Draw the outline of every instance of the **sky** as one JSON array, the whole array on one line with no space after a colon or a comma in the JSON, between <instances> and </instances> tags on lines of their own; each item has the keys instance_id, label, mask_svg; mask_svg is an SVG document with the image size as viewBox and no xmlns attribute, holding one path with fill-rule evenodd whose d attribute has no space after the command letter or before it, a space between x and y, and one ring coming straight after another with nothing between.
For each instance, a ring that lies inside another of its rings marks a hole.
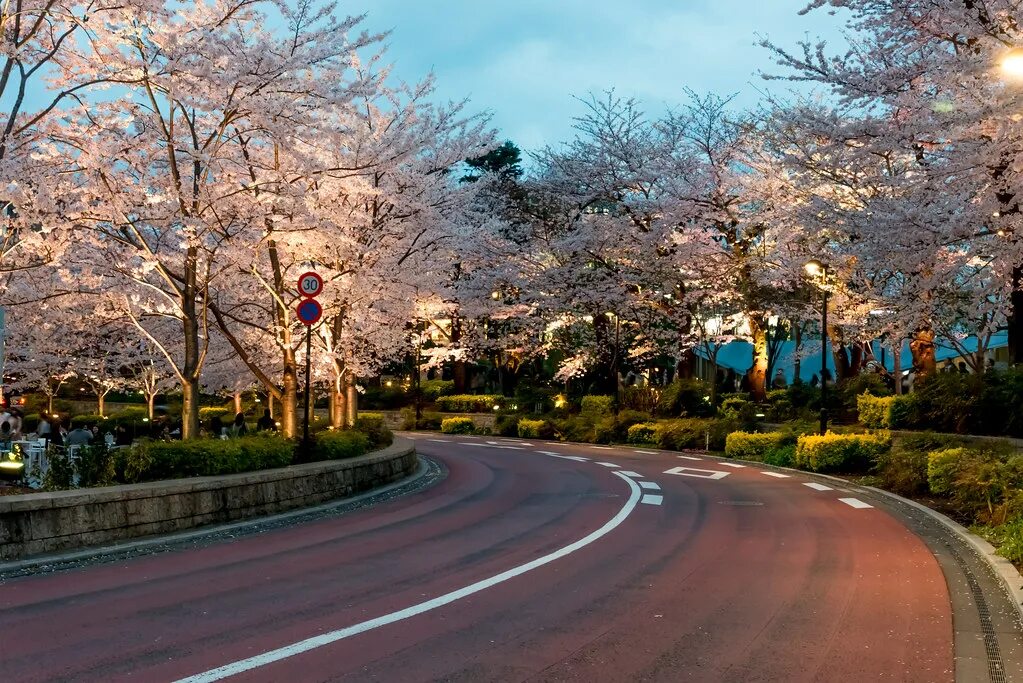
<instances>
[{"instance_id":1,"label":"sky","mask_svg":"<svg viewBox=\"0 0 1023 683\"><path fill-rule=\"evenodd\" d=\"M583 113L577 97L614 88L618 94L637 97L651 115L684 101L683 88L736 96L737 107L755 107L764 89L783 90L789 85L762 80L759 71L780 73L767 50L756 45L758 35L795 50L801 39L823 37L838 50L842 43L839 18L822 11L799 17L806 0L343 0L340 11L367 15L362 27L373 32L389 31L387 58L399 79L417 82L432 70L437 77L437 98L442 100L470 98L473 111L488 110L502 136L529 150L571 139L572 118Z\"/></svg>"}]
</instances>

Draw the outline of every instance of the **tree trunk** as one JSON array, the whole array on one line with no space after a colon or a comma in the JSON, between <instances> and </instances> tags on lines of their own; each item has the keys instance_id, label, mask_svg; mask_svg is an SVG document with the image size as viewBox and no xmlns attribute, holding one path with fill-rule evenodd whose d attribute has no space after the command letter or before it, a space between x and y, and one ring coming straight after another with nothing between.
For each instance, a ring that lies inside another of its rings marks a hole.
<instances>
[{"instance_id":1,"label":"tree trunk","mask_svg":"<svg viewBox=\"0 0 1023 683\"><path fill-rule=\"evenodd\" d=\"M678 370L676 379L690 379L695 375L696 355L691 347L683 350L680 356L680 359L676 366Z\"/></svg>"},{"instance_id":2,"label":"tree trunk","mask_svg":"<svg viewBox=\"0 0 1023 683\"><path fill-rule=\"evenodd\" d=\"M800 377L801 369L801 361L800 357L802 342L802 326L794 321L790 323L793 331L794 343L793 356L794 360L793 375L793 383L801 381Z\"/></svg>"},{"instance_id":3,"label":"tree trunk","mask_svg":"<svg viewBox=\"0 0 1023 683\"><path fill-rule=\"evenodd\" d=\"M1010 299L1011 304L1007 322L1007 334L1009 361L1010 365L1023 364L1023 265L1018 265L1012 269L1012 289Z\"/></svg>"},{"instance_id":4,"label":"tree trunk","mask_svg":"<svg viewBox=\"0 0 1023 683\"><path fill-rule=\"evenodd\" d=\"M935 344L934 345L935 333L931 328L920 328L914 334L910 347L917 379L931 375L936 372Z\"/></svg>"},{"instance_id":5,"label":"tree trunk","mask_svg":"<svg viewBox=\"0 0 1023 683\"><path fill-rule=\"evenodd\" d=\"M243 412L242 407L242 395L240 391L235 391L233 395L234 411L236 415Z\"/></svg>"},{"instance_id":6,"label":"tree trunk","mask_svg":"<svg viewBox=\"0 0 1023 683\"><path fill-rule=\"evenodd\" d=\"M750 389L753 400L758 401L766 401L767 381L767 372L769 357L767 330L766 322L763 317L752 315L748 316L753 346L753 363L747 374L748 374Z\"/></svg>"},{"instance_id":7,"label":"tree trunk","mask_svg":"<svg viewBox=\"0 0 1023 683\"><path fill-rule=\"evenodd\" d=\"M102 417L105 416L105 393L97 393L97 401L98 415Z\"/></svg>"},{"instance_id":8,"label":"tree trunk","mask_svg":"<svg viewBox=\"0 0 1023 683\"><path fill-rule=\"evenodd\" d=\"M192 379L181 384L183 401L182 410L182 426L181 433L182 439L188 439L197 438L199 431L199 383L198 379Z\"/></svg>"},{"instance_id":9,"label":"tree trunk","mask_svg":"<svg viewBox=\"0 0 1023 683\"><path fill-rule=\"evenodd\" d=\"M199 417L199 379L202 350L200 346L200 327L197 306L197 277L198 247L191 246L186 250L184 281L181 297L181 304L184 346L184 360L181 373L183 398L181 437L185 441L199 437L200 422Z\"/></svg>"},{"instance_id":10,"label":"tree trunk","mask_svg":"<svg viewBox=\"0 0 1023 683\"><path fill-rule=\"evenodd\" d=\"M357 416L357 411L358 392L356 388L355 379L349 376L345 379L346 399L345 414L346 412L345 426L354 426Z\"/></svg>"},{"instance_id":11,"label":"tree trunk","mask_svg":"<svg viewBox=\"0 0 1023 683\"><path fill-rule=\"evenodd\" d=\"M459 359L452 362L452 378L454 382L454 394L463 394L467 393L468 381L468 376L466 362L461 359L461 354L459 354ZM461 330L462 326L461 321L457 313L452 315L450 341L453 348L457 349L461 338ZM418 373L420 369L418 366L415 371Z\"/></svg>"},{"instance_id":12,"label":"tree trunk","mask_svg":"<svg viewBox=\"0 0 1023 683\"><path fill-rule=\"evenodd\" d=\"M151 423L155 416L155 400L156 394L148 394L147 397L147 415Z\"/></svg>"},{"instance_id":13,"label":"tree trunk","mask_svg":"<svg viewBox=\"0 0 1023 683\"><path fill-rule=\"evenodd\" d=\"M902 341L900 338L893 346L893 373L895 380L895 395L902 395L902 376L901 353L901 345Z\"/></svg>"}]
</instances>

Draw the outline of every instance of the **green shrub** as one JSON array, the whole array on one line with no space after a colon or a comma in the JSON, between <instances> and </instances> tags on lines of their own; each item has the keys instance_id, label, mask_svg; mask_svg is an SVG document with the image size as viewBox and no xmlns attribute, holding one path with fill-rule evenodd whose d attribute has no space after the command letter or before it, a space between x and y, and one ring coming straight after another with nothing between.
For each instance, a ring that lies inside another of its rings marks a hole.
<instances>
[{"instance_id":1,"label":"green shrub","mask_svg":"<svg viewBox=\"0 0 1023 683\"><path fill-rule=\"evenodd\" d=\"M614 396L587 395L582 397L581 402L581 414L595 418L611 414L614 406Z\"/></svg>"},{"instance_id":2,"label":"green shrub","mask_svg":"<svg viewBox=\"0 0 1023 683\"><path fill-rule=\"evenodd\" d=\"M659 448L667 450L703 450L706 444L707 432L714 421L709 419L693 418L680 418L657 423L655 435L655 442Z\"/></svg>"},{"instance_id":3,"label":"green shrub","mask_svg":"<svg viewBox=\"0 0 1023 683\"><path fill-rule=\"evenodd\" d=\"M916 398L916 394L907 394L909 395L892 396L888 409L888 421L889 427L893 429L918 428L927 423L918 417L920 409Z\"/></svg>"},{"instance_id":4,"label":"green shrub","mask_svg":"<svg viewBox=\"0 0 1023 683\"><path fill-rule=\"evenodd\" d=\"M764 453L763 462L766 464L782 467L793 467L795 463L795 456L796 444L791 443L780 444L769 449Z\"/></svg>"},{"instance_id":5,"label":"green shrub","mask_svg":"<svg viewBox=\"0 0 1023 683\"><path fill-rule=\"evenodd\" d=\"M96 445L81 447L76 450L74 462L76 474L78 479L77 486L82 487L107 486L115 483L115 460L114 451L109 450L104 443Z\"/></svg>"},{"instance_id":6,"label":"green shrub","mask_svg":"<svg viewBox=\"0 0 1023 683\"><path fill-rule=\"evenodd\" d=\"M804 435L799 437L795 453L795 463L797 467L817 472L835 471L850 472L865 471L875 463L880 454L885 452L891 447L891 435L885 431L869 434L837 434L829 432L825 435Z\"/></svg>"},{"instance_id":7,"label":"green shrub","mask_svg":"<svg viewBox=\"0 0 1023 683\"><path fill-rule=\"evenodd\" d=\"M357 430L366 434L369 439L371 444L375 447L384 447L390 445L393 440L393 435L388 427L386 426L383 414L367 412L360 412L357 416L354 427Z\"/></svg>"},{"instance_id":8,"label":"green shrub","mask_svg":"<svg viewBox=\"0 0 1023 683\"><path fill-rule=\"evenodd\" d=\"M955 482L959 475L960 468L965 465L967 459L972 455L965 447L957 447L938 450L928 454L927 465L927 479L929 490L935 495L951 495L954 489Z\"/></svg>"},{"instance_id":9,"label":"green shrub","mask_svg":"<svg viewBox=\"0 0 1023 683\"><path fill-rule=\"evenodd\" d=\"M200 439L168 442L154 441L141 441L130 448L124 463L124 477L127 482L136 482L227 474L286 466L293 462L295 454L294 442L272 435L257 435L228 440L214 439ZM368 443L366 436L355 432Z\"/></svg>"},{"instance_id":10,"label":"green shrub","mask_svg":"<svg viewBox=\"0 0 1023 683\"><path fill-rule=\"evenodd\" d=\"M234 413L232 408L208 406L199 408L199 415L200 421L208 425L213 418L218 417L226 424L234 418ZM139 416L144 417L145 415Z\"/></svg>"},{"instance_id":11,"label":"green shrub","mask_svg":"<svg viewBox=\"0 0 1023 683\"><path fill-rule=\"evenodd\" d=\"M873 373L862 373L853 376L843 381L839 388L844 404L850 408L857 407L860 395L867 394L877 397L890 396L892 392L887 385L881 375Z\"/></svg>"},{"instance_id":12,"label":"green shrub","mask_svg":"<svg viewBox=\"0 0 1023 683\"><path fill-rule=\"evenodd\" d=\"M954 437L926 432L917 434L901 435L893 439L892 450L878 455L874 472L879 477L882 488L901 495L909 496L922 495L928 493L928 454L933 451L960 445L962 440Z\"/></svg>"},{"instance_id":13,"label":"green shrub","mask_svg":"<svg viewBox=\"0 0 1023 683\"><path fill-rule=\"evenodd\" d=\"M463 412L470 413L489 412L493 410L495 405L500 406L505 403L505 397L500 395L452 395L439 397L436 401L437 407L443 412Z\"/></svg>"},{"instance_id":14,"label":"green shrub","mask_svg":"<svg viewBox=\"0 0 1023 683\"><path fill-rule=\"evenodd\" d=\"M1023 516L1018 516L1006 523L989 530L986 536L996 546L998 554L1016 565L1023 564Z\"/></svg>"},{"instance_id":15,"label":"green shrub","mask_svg":"<svg viewBox=\"0 0 1023 683\"><path fill-rule=\"evenodd\" d=\"M723 418L734 420L743 428L749 431L754 430L761 419L757 417L759 408L752 402L740 397L730 397L723 400L719 413Z\"/></svg>"},{"instance_id":16,"label":"green shrub","mask_svg":"<svg viewBox=\"0 0 1023 683\"><path fill-rule=\"evenodd\" d=\"M71 427L76 428L97 425L101 425L104 421L104 417L99 415L77 415L71 418Z\"/></svg>"},{"instance_id":17,"label":"green shrub","mask_svg":"<svg viewBox=\"0 0 1023 683\"><path fill-rule=\"evenodd\" d=\"M795 418L796 412L789 398L789 392L785 389L766 392L767 406L765 411L767 419L772 422L782 422Z\"/></svg>"},{"instance_id":18,"label":"green shrub","mask_svg":"<svg viewBox=\"0 0 1023 683\"><path fill-rule=\"evenodd\" d=\"M546 438L552 431L545 420L534 420L523 418L517 422L517 436L523 438Z\"/></svg>"},{"instance_id":19,"label":"green shrub","mask_svg":"<svg viewBox=\"0 0 1023 683\"><path fill-rule=\"evenodd\" d=\"M454 393L455 383L453 380L443 380L435 379L433 380L420 381L420 389L425 399L433 401L442 396L448 396Z\"/></svg>"},{"instance_id":20,"label":"green shrub","mask_svg":"<svg viewBox=\"0 0 1023 683\"><path fill-rule=\"evenodd\" d=\"M652 444L656 442L657 437L658 423L654 422L640 422L629 427L627 431L627 442L631 444L641 445L646 444Z\"/></svg>"},{"instance_id":21,"label":"green shrub","mask_svg":"<svg viewBox=\"0 0 1023 683\"><path fill-rule=\"evenodd\" d=\"M870 429L891 428L890 408L895 399L895 396L882 398L866 393L857 396L856 402L859 422Z\"/></svg>"},{"instance_id":22,"label":"green shrub","mask_svg":"<svg viewBox=\"0 0 1023 683\"><path fill-rule=\"evenodd\" d=\"M47 453L47 468L42 480L42 487L44 491L68 490L74 486L75 476L75 469L73 461L64 450L51 446Z\"/></svg>"},{"instance_id":23,"label":"green shrub","mask_svg":"<svg viewBox=\"0 0 1023 683\"><path fill-rule=\"evenodd\" d=\"M584 415L577 415L554 421L554 430L559 439L567 441L589 443L593 443L595 438L595 425L593 420L590 416Z\"/></svg>"},{"instance_id":24,"label":"green shrub","mask_svg":"<svg viewBox=\"0 0 1023 683\"><path fill-rule=\"evenodd\" d=\"M518 424L521 416L510 414L499 414L495 420L494 433L501 436L510 437L519 436L519 429Z\"/></svg>"},{"instance_id":25,"label":"green shrub","mask_svg":"<svg viewBox=\"0 0 1023 683\"><path fill-rule=\"evenodd\" d=\"M440 430L443 417L440 413L434 412L424 412L417 422L414 408L406 408L401 411L402 420L401 429L406 430L420 430L435 431Z\"/></svg>"},{"instance_id":26,"label":"green shrub","mask_svg":"<svg viewBox=\"0 0 1023 683\"><path fill-rule=\"evenodd\" d=\"M372 445L368 436L360 431L348 429L344 430L334 430L317 433L315 440L314 460L339 460L357 457L366 453L370 450Z\"/></svg>"},{"instance_id":27,"label":"green shrub","mask_svg":"<svg viewBox=\"0 0 1023 683\"><path fill-rule=\"evenodd\" d=\"M764 461L767 453L783 444L786 436L780 432L760 433L753 433L738 431L728 435L725 444L725 457L756 461Z\"/></svg>"},{"instance_id":28,"label":"green shrub","mask_svg":"<svg viewBox=\"0 0 1023 683\"><path fill-rule=\"evenodd\" d=\"M696 417L709 415L712 411L712 407L709 401L710 389L706 384L697 379L682 379L674 382L662 388L656 404L656 414L665 417L672 417L689 416Z\"/></svg>"},{"instance_id":29,"label":"green shrub","mask_svg":"<svg viewBox=\"0 0 1023 683\"><path fill-rule=\"evenodd\" d=\"M452 417L443 419L441 426L441 432L447 434L474 434L476 430L475 424L471 418L465 417Z\"/></svg>"},{"instance_id":30,"label":"green shrub","mask_svg":"<svg viewBox=\"0 0 1023 683\"><path fill-rule=\"evenodd\" d=\"M625 442L627 438L628 428L635 424L649 420L649 414L636 411L629 410L619 412L618 415L611 415L601 418L594 426L594 442L604 444Z\"/></svg>"}]
</instances>

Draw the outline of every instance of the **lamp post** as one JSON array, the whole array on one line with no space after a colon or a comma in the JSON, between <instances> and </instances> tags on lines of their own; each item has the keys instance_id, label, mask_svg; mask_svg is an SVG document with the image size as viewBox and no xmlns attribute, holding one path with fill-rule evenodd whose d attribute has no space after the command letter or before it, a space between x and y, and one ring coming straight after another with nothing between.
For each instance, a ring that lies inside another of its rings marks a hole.
<instances>
[{"instance_id":1,"label":"lamp post","mask_svg":"<svg viewBox=\"0 0 1023 683\"><path fill-rule=\"evenodd\" d=\"M820 435L825 435L827 431L828 416L827 401L827 331L828 297L827 281L828 271L827 265L815 259L805 263L805 269L808 275L821 278L822 304L821 333L821 390L820 423Z\"/></svg>"}]
</instances>

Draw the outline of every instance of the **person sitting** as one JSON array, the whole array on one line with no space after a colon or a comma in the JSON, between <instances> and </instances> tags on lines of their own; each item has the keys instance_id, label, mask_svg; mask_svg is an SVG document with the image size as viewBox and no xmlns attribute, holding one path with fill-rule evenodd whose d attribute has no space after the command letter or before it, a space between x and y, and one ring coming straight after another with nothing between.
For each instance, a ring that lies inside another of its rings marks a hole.
<instances>
[{"instance_id":1,"label":"person sitting","mask_svg":"<svg viewBox=\"0 0 1023 683\"><path fill-rule=\"evenodd\" d=\"M247 426L245 422L245 417L243 413L238 413L229 429L229 436L237 438L247 434Z\"/></svg>"},{"instance_id":2,"label":"person sitting","mask_svg":"<svg viewBox=\"0 0 1023 683\"><path fill-rule=\"evenodd\" d=\"M132 446L133 439L124 425L118 425L115 430L114 441L117 446Z\"/></svg>"},{"instance_id":3,"label":"person sitting","mask_svg":"<svg viewBox=\"0 0 1023 683\"><path fill-rule=\"evenodd\" d=\"M86 446L90 444L93 438L93 434L90 428L86 425L82 425L72 430L67 436L66 441L66 445L71 446Z\"/></svg>"},{"instance_id":4,"label":"person sitting","mask_svg":"<svg viewBox=\"0 0 1023 683\"><path fill-rule=\"evenodd\" d=\"M9 421L5 420L0 423L0 443L8 447L13 439L13 433L11 429L11 425Z\"/></svg>"},{"instance_id":5,"label":"person sitting","mask_svg":"<svg viewBox=\"0 0 1023 683\"><path fill-rule=\"evenodd\" d=\"M785 389L787 386L787 381L783 370L779 368L776 372L772 382L772 389Z\"/></svg>"},{"instance_id":6,"label":"person sitting","mask_svg":"<svg viewBox=\"0 0 1023 683\"><path fill-rule=\"evenodd\" d=\"M265 409L262 417L257 422L257 431L276 431L276 424L272 417L269 409Z\"/></svg>"}]
</instances>

